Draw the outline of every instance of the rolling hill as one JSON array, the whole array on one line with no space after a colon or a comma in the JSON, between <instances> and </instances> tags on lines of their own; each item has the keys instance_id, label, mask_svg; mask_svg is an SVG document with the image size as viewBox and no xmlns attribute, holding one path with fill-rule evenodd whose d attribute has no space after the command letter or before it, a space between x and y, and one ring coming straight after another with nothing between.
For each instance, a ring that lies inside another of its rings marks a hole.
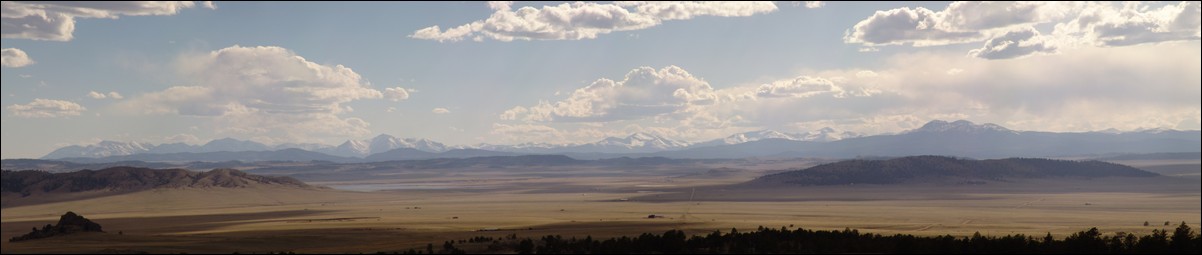
<instances>
[{"instance_id":1,"label":"rolling hill","mask_svg":"<svg viewBox=\"0 0 1202 255\"><path fill-rule=\"evenodd\" d=\"M764 176L747 183L751 185L779 184L805 186L869 184L895 184L940 181L949 181L959 183L1004 182L1024 179L1033 179L1063 177L1098 178L1107 177L1153 177L1157 174L1122 165L1097 161L1076 161L1024 158L1016 158L992 160L971 160L937 156L916 156L882 160L850 160L820 165L806 169Z\"/></svg>"},{"instance_id":2,"label":"rolling hill","mask_svg":"<svg viewBox=\"0 0 1202 255\"><path fill-rule=\"evenodd\" d=\"M21 171L3 171L1 180L3 185L0 191L3 197L3 207L38 202L47 202L89 198L160 189L224 189L257 188L310 189L320 189L289 177L271 177L248 174L237 170L227 169L217 169L205 172L198 172L181 169L156 169L125 167L114 167L96 171L88 170L66 173L51 173L31 170Z\"/></svg>"}]
</instances>

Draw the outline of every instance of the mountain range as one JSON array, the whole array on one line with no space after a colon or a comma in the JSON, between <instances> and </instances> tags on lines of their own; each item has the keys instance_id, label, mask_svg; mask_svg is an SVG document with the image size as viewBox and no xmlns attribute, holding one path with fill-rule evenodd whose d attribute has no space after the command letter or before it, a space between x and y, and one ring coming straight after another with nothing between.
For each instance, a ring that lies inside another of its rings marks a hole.
<instances>
[{"instance_id":1,"label":"mountain range","mask_svg":"<svg viewBox=\"0 0 1202 255\"><path fill-rule=\"evenodd\" d=\"M698 143L691 143L646 133L635 133L625 137L608 137L593 143L577 144L543 144L527 143L512 145L503 145L481 144L473 146L449 146L432 140L415 138L399 138L384 134L365 140L349 140L337 146L317 144L296 144L290 143L270 146L255 142L229 138L214 140L202 145L191 145L182 143L152 144L132 142L102 141L93 145L75 145L60 148L41 158L43 159L97 158L143 154L164 154L187 153L197 154L217 152L274 151L289 149L298 149L326 154L332 156L351 158L362 158L399 149L406 149L411 154L429 153L434 154L457 150L471 149L501 152L536 154L585 153L649 153L699 147L736 144L767 139L781 139L799 141L813 141L826 142L863 136L857 133L836 131L830 128L824 128L816 131L795 134L766 130L735 134L725 138ZM419 156L408 156L400 158L414 158ZM494 156L500 154L488 154Z\"/></svg>"},{"instance_id":2,"label":"mountain range","mask_svg":"<svg viewBox=\"0 0 1202 255\"><path fill-rule=\"evenodd\" d=\"M1076 133L1061 133L1011 130L995 124L977 124L963 120L951 122L935 120L919 128L894 134L869 136L827 128L804 133L788 133L766 130L734 134L724 138L695 143L671 139L647 133L635 133L625 137L609 137L592 143L559 145L530 143L510 145L449 146L429 139L404 138L382 135L366 140L350 140L338 146L311 144L284 144L273 146L227 138L212 141L203 145L176 143L156 145L132 142L128 143L105 141L92 145L63 147L42 158L94 163L132 160L153 162L166 161L313 161L351 162L548 154L566 155L583 159L595 159L625 157L656 157L701 159L710 158L783 157L816 157L849 158L865 156L880 156L947 155L978 158L1064 156L1115 153L1193 152L1199 150L1201 132L1157 129L1128 132L1105 131Z\"/></svg>"},{"instance_id":3,"label":"mountain range","mask_svg":"<svg viewBox=\"0 0 1202 255\"><path fill-rule=\"evenodd\" d=\"M1149 130L1136 132L1112 133L1096 132L1074 133L1063 133L1028 131L1016 131L992 124L978 124L961 120L956 122L932 121L919 128L895 134L858 137L829 142L813 142L778 139L768 139L738 144L704 147L654 153L654 156L678 158L815 157L842 158L871 157L898 157L922 155L943 155L976 158L1040 157L1053 157L1091 155L1114 153L1120 154L1174 152L1196 152L1202 145L1202 131Z\"/></svg>"}]
</instances>

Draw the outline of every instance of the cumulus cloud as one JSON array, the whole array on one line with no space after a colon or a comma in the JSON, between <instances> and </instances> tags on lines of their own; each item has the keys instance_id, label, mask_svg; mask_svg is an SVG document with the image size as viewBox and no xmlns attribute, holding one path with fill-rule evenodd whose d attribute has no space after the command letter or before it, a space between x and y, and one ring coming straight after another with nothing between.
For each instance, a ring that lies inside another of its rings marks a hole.
<instances>
[{"instance_id":1,"label":"cumulus cloud","mask_svg":"<svg viewBox=\"0 0 1202 255\"><path fill-rule=\"evenodd\" d=\"M184 55L177 60L180 76L188 80L188 84L138 96L122 103L127 110L163 114L175 114L212 119L217 131L238 134L265 136L270 138L298 140L324 136L359 136L369 134L366 121L356 118L344 118L339 115L350 111L343 104L357 100L383 98L383 93L374 89L351 69L341 65L323 65L311 62L287 49L273 46L245 47L234 46L206 53Z\"/></svg>"},{"instance_id":2,"label":"cumulus cloud","mask_svg":"<svg viewBox=\"0 0 1202 255\"><path fill-rule=\"evenodd\" d=\"M1119 7L1112 5L1094 5L1083 9L1080 15L1068 22L1057 24L1054 33L1059 36L1070 39L1076 39L1078 43L1100 46L1122 46L1169 41L1194 40L1199 40L1200 26L1202 22L1202 10L1198 1L1190 1L1161 7L1154 10L1145 3L1131 2Z\"/></svg>"},{"instance_id":3,"label":"cumulus cloud","mask_svg":"<svg viewBox=\"0 0 1202 255\"><path fill-rule=\"evenodd\" d=\"M74 102L59 100L44 99L38 98L27 104L15 104L6 107L13 116L28 118L55 118L73 116L79 116L86 108Z\"/></svg>"},{"instance_id":4,"label":"cumulus cloud","mask_svg":"<svg viewBox=\"0 0 1202 255\"><path fill-rule=\"evenodd\" d=\"M1033 28L1028 27L1022 29L1014 30L988 40L982 48L971 50L968 55L971 56L986 59L1008 59L1022 57L1038 53L1054 53L1056 50L1056 46L1050 45L1046 39L1041 36L1039 32Z\"/></svg>"},{"instance_id":5,"label":"cumulus cloud","mask_svg":"<svg viewBox=\"0 0 1202 255\"><path fill-rule=\"evenodd\" d=\"M94 91L90 91L87 96L94 99L112 99L119 100L125 98L120 93L116 92L103 93Z\"/></svg>"},{"instance_id":6,"label":"cumulus cloud","mask_svg":"<svg viewBox=\"0 0 1202 255\"><path fill-rule=\"evenodd\" d=\"M385 88L384 94L383 94L386 99L396 102L397 101L407 100L410 96L409 91L410 90L399 87L392 88Z\"/></svg>"},{"instance_id":7,"label":"cumulus cloud","mask_svg":"<svg viewBox=\"0 0 1202 255\"><path fill-rule=\"evenodd\" d=\"M27 66L33 64L34 62L25 52L19 49L13 48L5 48L0 51L0 66L8 68L17 68Z\"/></svg>"},{"instance_id":8,"label":"cumulus cloud","mask_svg":"<svg viewBox=\"0 0 1202 255\"><path fill-rule=\"evenodd\" d=\"M79 18L101 18L116 19L122 16L175 15L181 10L197 6L197 2L187 1L140 1L118 2L90 2L74 1L70 2L16 1L4 1L0 6L0 23L2 23L3 38L9 38L56 41L70 41L73 37L73 32L75 28L75 20ZM211 2L200 4L206 7L214 8L216 7Z\"/></svg>"},{"instance_id":9,"label":"cumulus cloud","mask_svg":"<svg viewBox=\"0 0 1202 255\"><path fill-rule=\"evenodd\" d=\"M886 67L877 71L882 76L873 81L877 89L895 92L910 101L901 105L902 112L888 112L892 115L910 114L924 118L936 114L961 114L978 120L998 123L1018 129L1061 131L1099 130L1092 127L1128 129L1138 127L1151 118L1164 127L1197 129L1196 125L1178 126L1181 121L1192 120L1191 110L1198 108L1202 92L1197 84L1202 83L1199 72L1202 55L1196 45L1169 44L1106 48L1062 49L1060 55L1013 61L994 61L960 57L953 54L921 54L892 57ZM950 75L933 75L942 72Z\"/></svg>"},{"instance_id":10,"label":"cumulus cloud","mask_svg":"<svg viewBox=\"0 0 1202 255\"><path fill-rule=\"evenodd\" d=\"M970 1L972 2L953 2L943 10L935 11L920 7L911 9L907 7L877 12L870 17L859 22L845 34L844 42L862 44L868 46L908 44L915 46L930 46L983 41L992 31L1005 30L1061 19L1081 8L1082 3L1030 2L998 1L992 2Z\"/></svg>"},{"instance_id":11,"label":"cumulus cloud","mask_svg":"<svg viewBox=\"0 0 1202 255\"><path fill-rule=\"evenodd\" d=\"M818 94L836 92L842 90L837 87L830 80L814 77L803 76L790 80L777 81L770 84L763 84L757 89L756 94L759 97L805 97Z\"/></svg>"},{"instance_id":12,"label":"cumulus cloud","mask_svg":"<svg viewBox=\"0 0 1202 255\"><path fill-rule=\"evenodd\" d=\"M640 114L602 109L628 101L616 96L592 96L595 88L584 88L556 101L545 101L510 109L502 114L503 123L494 125L494 135L506 138L510 135L531 139L526 141L556 141L595 134L623 133L628 125L639 125L643 131L654 130L678 139L697 141L719 138L735 132L768 129L790 132L805 132L825 127L870 134L897 132L917 127L933 119L963 119L996 123L1019 130L1082 131L1116 128L1127 130L1144 127L1162 127L1182 129L1198 129L1202 79L1197 70L1202 69L1202 54L1195 44L1147 44L1125 47L1093 47L1061 49L1057 55L1002 61L967 57L957 52L931 51L886 57L871 71L860 69L810 70L797 77L704 91L716 98L713 103L678 105L667 110L653 111L641 108ZM606 84L600 88L623 88L637 83L625 81ZM595 118L572 118L570 112ZM651 73L635 70L630 77ZM662 96L658 100L672 102L670 97ZM619 93L595 93L602 95L623 95Z\"/></svg>"},{"instance_id":13,"label":"cumulus cloud","mask_svg":"<svg viewBox=\"0 0 1202 255\"><path fill-rule=\"evenodd\" d=\"M444 108L434 108L432 111L432 113L439 114L446 114L451 112L448 109Z\"/></svg>"},{"instance_id":14,"label":"cumulus cloud","mask_svg":"<svg viewBox=\"0 0 1202 255\"><path fill-rule=\"evenodd\" d=\"M777 7L771 2L646 2L628 1L609 4L586 2L566 3L538 8L528 6L512 10L512 2L488 2L489 8L495 11L489 18L454 27L443 29L437 25L417 30L409 36L416 39L435 40L442 42L455 42L470 39L479 41L485 38L501 41L526 40L570 40L593 39L600 35L620 31L638 30L660 25L663 21L676 20L685 20L701 16L736 17L756 15L776 11Z\"/></svg>"},{"instance_id":15,"label":"cumulus cloud","mask_svg":"<svg viewBox=\"0 0 1202 255\"><path fill-rule=\"evenodd\" d=\"M597 121L633 119L682 111L691 106L712 104L719 99L710 85L705 81L693 76L678 66L668 66L659 70L649 67L640 67L628 72L623 80L617 81L604 78L595 81L589 85L574 91L566 99L552 103L545 101L530 107L515 107L501 114L502 119L511 120L520 119L530 121Z\"/></svg>"},{"instance_id":16,"label":"cumulus cloud","mask_svg":"<svg viewBox=\"0 0 1202 255\"><path fill-rule=\"evenodd\" d=\"M880 11L856 24L844 34L844 42L869 46L893 45L932 46L985 41L985 46L973 51L970 56L991 59L1008 59L1039 53L1053 53L1064 46L1124 46L1138 44L1199 39L1201 18L1199 2L1182 2L1154 8L1159 3L1137 2L1120 3L1100 2L955 2L939 12L923 8L902 8ZM1049 35L1043 35L1032 26L1051 23L1055 29ZM1054 46L1050 42L1061 42Z\"/></svg>"},{"instance_id":17,"label":"cumulus cloud","mask_svg":"<svg viewBox=\"0 0 1202 255\"><path fill-rule=\"evenodd\" d=\"M884 11L878 11L872 16L858 23L850 30L846 32L844 39L845 43L856 43L868 46L893 45L909 43L915 46L946 45L944 44L971 42L981 37L980 33L969 31L953 31L942 29L937 25L940 21L941 14L925 8L919 7L914 9L908 8L902 8Z\"/></svg>"},{"instance_id":18,"label":"cumulus cloud","mask_svg":"<svg viewBox=\"0 0 1202 255\"><path fill-rule=\"evenodd\" d=\"M811 9L820 8L826 5L824 1L805 1L804 6Z\"/></svg>"}]
</instances>

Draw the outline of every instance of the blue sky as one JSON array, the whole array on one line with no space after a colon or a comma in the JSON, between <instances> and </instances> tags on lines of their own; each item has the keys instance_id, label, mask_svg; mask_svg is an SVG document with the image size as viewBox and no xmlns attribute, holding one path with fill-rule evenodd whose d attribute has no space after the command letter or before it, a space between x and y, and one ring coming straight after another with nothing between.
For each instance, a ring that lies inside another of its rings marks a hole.
<instances>
[{"instance_id":1,"label":"blue sky","mask_svg":"<svg viewBox=\"0 0 1202 255\"><path fill-rule=\"evenodd\" d=\"M229 136L272 144L302 142L334 144L381 134L426 138L450 144L492 144L584 142L642 131L687 141L700 141L763 128L797 133L828 127L871 134L902 131L934 119L965 119L1027 130L1072 131L1152 128L1199 129L1199 14L1197 2L1038 4L1012 3L978 4L939 2L836 3L771 2L750 4L565 2L365 3L187 2L168 5L119 4L78 6L5 1L2 88L2 158L37 157L63 145L95 143L102 140L200 143ZM39 17L72 16L73 31L28 27ZM488 19L506 13L545 14L563 11L526 20ZM448 29L476 22L470 35L456 38ZM561 37L591 31L604 31L585 38ZM546 17L569 18L573 22L557 22ZM436 25L435 35L419 33ZM520 31L523 24L540 30Z\"/></svg>"}]
</instances>

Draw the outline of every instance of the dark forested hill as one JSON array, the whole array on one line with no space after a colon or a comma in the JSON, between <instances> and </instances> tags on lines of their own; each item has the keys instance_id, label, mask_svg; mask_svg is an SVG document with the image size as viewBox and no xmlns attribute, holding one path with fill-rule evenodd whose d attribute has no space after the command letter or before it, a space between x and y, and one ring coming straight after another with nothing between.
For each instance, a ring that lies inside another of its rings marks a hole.
<instances>
[{"instance_id":1,"label":"dark forested hill","mask_svg":"<svg viewBox=\"0 0 1202 255\"><path fill-rule=\"evenodd\" d=\"M1018 158L991 160L971 160L937 156L916 156L882 160L850 160L816 166L808 169L781 173L765 176L751 182L757 184L828 185L865 184L892 184L942 180L965 181L1001 181L1056 177L1084 177L1088 178L1109 177L1151 177L1157 174L1122 165L1097 161L1076 161L1024 158Z\"/></svg>"}]
</instances>

